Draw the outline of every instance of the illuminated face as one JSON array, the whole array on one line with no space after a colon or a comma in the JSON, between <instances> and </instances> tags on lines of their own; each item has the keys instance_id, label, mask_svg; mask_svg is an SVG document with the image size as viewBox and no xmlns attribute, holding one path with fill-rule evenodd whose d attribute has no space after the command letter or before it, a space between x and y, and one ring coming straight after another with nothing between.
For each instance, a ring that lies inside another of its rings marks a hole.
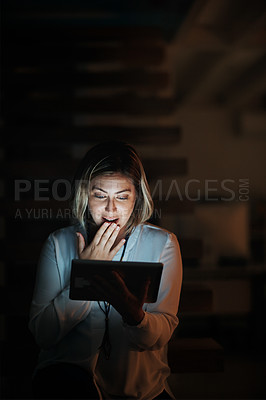
<instances>
[{"instance_id":1,"label":"illuminated face","mask_svg":"<svg viewBox=\"0 0 266 400\"><path fill-rule=\"evenodd\" d=\"M115 173L107 176L105 175L101 175L93 179L92 180L90 185L89 198L88 202L91 215L95 223L99 226L105 222L114 222L120 226L120 233L126 225L133 211L136 198L136 193L134 185L128 177L119 173Z\"/></svg>"}]
</instances>

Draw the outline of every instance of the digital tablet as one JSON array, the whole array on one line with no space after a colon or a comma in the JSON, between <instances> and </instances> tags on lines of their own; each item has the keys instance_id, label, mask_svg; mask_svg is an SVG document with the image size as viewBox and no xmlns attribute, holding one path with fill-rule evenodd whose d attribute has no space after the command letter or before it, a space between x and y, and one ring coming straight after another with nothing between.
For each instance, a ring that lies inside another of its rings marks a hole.
<instances>
[{"instance_id":1,"label":"digital tablet","mask_svg":"<svg viewBox=\"0 0 266 400\"><path fill-rule=\"evenodd\" d=\"M154 303L157 299L160 283L163 265L162 263L146 262L130 262L90 260L73 259L71 268L70 289L69 297L73 300L94 300L101 301L108 300L96 294L94 289L92 294L90 288L93 288L93 284L92 280L94 275L102 276L110 282L115 279L111 271L117 271L123 278L129 290L138 297L140 297L144 286L148 279L150 283L147 296L145 303Z\"/></svg>"}]
</instances>

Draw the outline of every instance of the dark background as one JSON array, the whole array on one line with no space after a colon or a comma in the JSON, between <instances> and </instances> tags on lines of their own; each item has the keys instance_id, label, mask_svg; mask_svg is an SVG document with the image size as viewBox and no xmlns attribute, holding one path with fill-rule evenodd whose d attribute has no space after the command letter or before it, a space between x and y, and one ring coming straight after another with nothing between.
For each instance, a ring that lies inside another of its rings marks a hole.
<instances>
[{"instance_id":1,"label":"dark background","mask_svg":"<svg viewBox=\"0 0 266 400\"><path fill-rule=\"evenodd\" d=\"M112 1L6 0L1 3L1 180L1 225L0 295L1 389L4 398L30 398L30 378L38 351L27 325L37 260L43 242L51 231L70 224L69 185L80 159L91 146L103 140L120 139L133 144L143 159L156 207L151 221L176 233L180 242L184 266L184 282L179 313L180 323L169 351L169 358L172 371L170 381L177 398L265 398L265 267L266 167L265 146L266 124L266 3L262 0L172 0Z\"/></svg>"}]
</instances>

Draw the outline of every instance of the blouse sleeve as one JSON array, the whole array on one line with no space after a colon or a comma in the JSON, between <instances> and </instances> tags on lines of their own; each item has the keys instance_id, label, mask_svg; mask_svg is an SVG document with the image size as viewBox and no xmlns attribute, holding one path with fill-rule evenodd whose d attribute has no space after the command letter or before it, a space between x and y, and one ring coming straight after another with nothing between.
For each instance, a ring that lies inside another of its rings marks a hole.
<instances>
[{"instance_id":1,"label":"blouse sleeve","mask_svg":"<svg viewBox=\"0 0 266 400\"><path fill-rule=\"evenodd\" d=\"M159 349L167 344L171 337L178 323L177 314L182 282L182 261L178 242L174 234L170 234L162 253L159 261L164 264L158 298L158 302L144 305L145 313L144 318L138 326L131 326L124 323L131 345L140 350L154 350Z\"/></svg>"},{"instance_id":2,"label":"blouse sleeve","mask_svg":"<svg viewBox=\"0 0 266 400\"><path fill-rule=\"evenodd\" d=\"M73 301L69 299L69 286L64 287L63 279L60 273L53 235L50 235L43 247L38 265L34 292L31 305L30 312L29 329L33 334L38 345L42 348L47 349L53 346L59 341L76 325L87 317L91 307L91 303L87 301Z\"/></svg>"}]
</instances>

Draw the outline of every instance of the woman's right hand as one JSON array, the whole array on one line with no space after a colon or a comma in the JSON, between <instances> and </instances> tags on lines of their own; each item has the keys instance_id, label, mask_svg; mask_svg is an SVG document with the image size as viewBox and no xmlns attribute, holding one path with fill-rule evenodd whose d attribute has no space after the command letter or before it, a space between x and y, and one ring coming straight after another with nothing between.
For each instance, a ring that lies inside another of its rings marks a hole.
<instances>
[{"instance_id":1,"label":"woman's right hand","mask_svg":"<svg viewBox=\"0 0 266 400\"><path fill-rule=\"evenodd\" d=\"M78 244L78 254L80 259L95 260L112 260L116 253L118 252L125 242L125 239L120 240L118 244L114 247L113 247L118 235L120 227L114 223L105 222L101 226L97 232L91 243L86 247L85 242L83 235L79 232L77 232Z\"/></svg>"}]
</instances>

